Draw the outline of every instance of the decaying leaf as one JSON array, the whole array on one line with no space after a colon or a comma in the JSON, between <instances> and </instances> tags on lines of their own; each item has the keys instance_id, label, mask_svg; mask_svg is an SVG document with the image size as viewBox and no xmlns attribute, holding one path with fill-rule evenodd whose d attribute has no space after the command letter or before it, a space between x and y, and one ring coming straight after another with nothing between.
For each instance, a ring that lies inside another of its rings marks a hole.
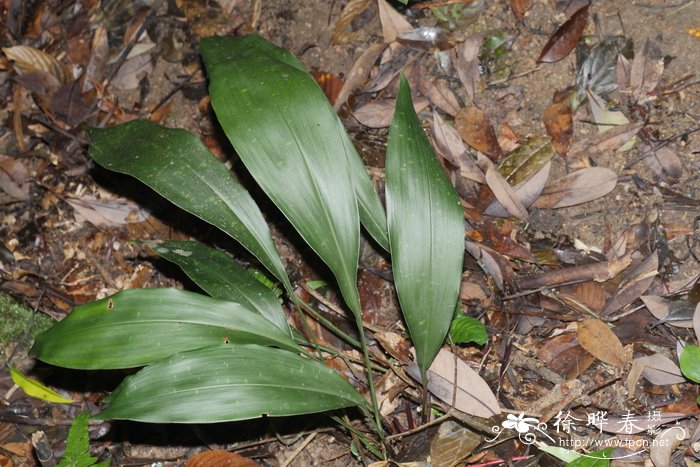
<instances>
[{"instance_id":1,"label":"decaying leaf","mask_svg":"<svg viewBox=\"0 0 700 467\"><path fill-rule=\"evenodd\" d=\"M457 71L459 78L467 93L472 103L474 103L480 77L479 68L479 54L484 37L482 34L475 34L466 38L463 45L459 51L459 55L457 63Z\"/></svg>"},{"instance_id":2,"label":"decaying leaf","mask_svg":"<svg viewBox=\"0 0 700 467\"><path fill-rule=\"evenodd\" d=\"M581 346L587 351L600 360L618 368L624 368L630 360L630 355L625 349L617 337L603 321L596 319L589 319L579 323L577 331L577 338Z\"/></svg>"},{"instance_id":3,"label":"decaying leaf","mask_svg":"<svg viewBox=\"0 0 700 467\"><path fill-rule=\"evenodd\" d=\"M373 102L369 102L353 112L354 116L361 124L370 128L387 128L391 123L395 108L395 99L382 99ZM429 101L424 98L418 97L413 100L414 108L417 114L428 107Z\"/></svg>"},{"instance_id":4,"label":"decaying leaf","mask_svg":"<svg viewBox=\"0 0 700 467\"><path fill-rule=\"evenodd\" d=\"M649 155L644 158L645 164L655 173L660 177L672 181L677 180L683 175L683 167L680 159L671 148L666 145L653 150ZM647 152L652 148L646 144L642 146L642 152ZM652 144L656 144L654 141Z\"/></svg>"},{"instance_id":5,"label":"decaying leaf","mask_svg":"<svg viewBox=\"0 0 700 467\"><path fill-rule=\"evenodd\" d=\"M479 444L483 441L483 436L451 420L448 420L440 425L438 432L431 442L430 447L430 456L431 464L436 467L451 467L456 465L474 451Z\"/></svg>"},{"instance_id":6,"label":"decaying leaf","mask_svg":"<svg viewBox=\"0 0 700 467\"><path fill-rule=\"evenodd\" d=\"M455 385L457 389L454 407L464 413L484 418L488 418L501 413L498 401L487 383L472 369L462 360L447 350L441 349L428 370L428 390L442 401L451 406L453 401ZM417 380L422 383L417 364L411 363L406 368L407 373ZM455 382L455 373L457 377Z\"/></svg>"},{"instance_id":7,"label":"decaying leaf","mask_svg":"<svg viewBox=\"0 0 700 467\"><path fill-rule=\"evenodd\" d=\"M492 249L478 243L466 240L465 245L466 251L474 258L493 279L496 285L500 290L504 290L505 284L510 285L513 281L513 271L509 262L495 251Z\"/></svg>"},{"instance_id":8,"label":"decaying leaf","mask_svg":"<svg viewBox=\"0 0 700 467\"><path fill-rule=\"evenodd\" d=\"M216 466L225 467L257 467L260 465L252 460L242 456L234 452L230 452L221 450L212 450L210 451L200 452L189 459L185 465L185 467L212 467Z\"/></svg>"},{"instance_id":9,"label":"decaying leaf","mask_svg":"<svg viewBox=\"0 0 700 467\"><path fill-rule=\"evenodd\" d=\"M554 33L543 48L541 53L537 61L540 62L551 63L560 60L569 54L575 47L582 35L587 23L589 6L587 5L577 11L563 24Z\"/></svg>"},{"instance_id":10,"label":"decaying leaf","mask_svg":"<svg viewBox=\"0 0 700 467\"><path fill-rule=\"evenodd\" d=\"M574 157L588 157L593 159L605 153L617 151L625 146L641 129L644 125L644 121L639 121L613 127L607 131L595 134L585 140L580 142L576 142L569 152L569 156Z\"/></svg>"},{"instance_id":11,"label":"decaying leaf","mask_svg":"<svg viewBox=\"0 0 700 467\"><path fill-rule=\"evenodd\" d=\"M28 170L20 160L8 156L0 155L0 189L12 197L18 200L27 200L30 198L29 185L26 183L29 176Z\"/></svg>"},{"instance_id":12,"label":"decaying leaf","mask_svg":"<svg viewBox=\"0 0 700 467\"><path fill-rule=\"evenodd\" d=\"M93 89L95 85L103 80L105 76L106 66L109 50L107 32L104 26L98 25L95 29L93 35L90 59L86 67L81 89L82 92L85 93Z\"/></svg>"},{"instance_id":13,"label":"decaying leaf","mask_svg":"<svg viewBox=\"0 0 700 467\"><path fill-rule=\"evenodd\" d=\"M549 209L566 207L584 203L604 196L613 190L617 182L617 175L611 170L600 167L594 167L574 172L555 181L545 187L540 197L532 206L542 209Z\"/></svg>"},{"instance_id":14,"label":"decaying leaf","mask_svg":"<svg viewBox=\"0 0 700 467\"><path fill-rule=\"evenodd\" d=\"M523 220L527 220L528 216L527 210L520 200L511 186L494 166L492 162L482 155L479 154L478 164L485 173L485 179L488 186L491 190L498 201L508 213Z\"/></svg>"},{"instance_id":15,"label":"decaying leaf","mask_svg":"<svg viewBox=\"0 0 700 467\"><path fill-rule=\"evenodd\" d=\"M433 112L432 133L434 142L439 154L456 167L461 167L460 161L462 154L466 151L466 147L456 129L453 126L446 124L438 112Z\"/></svg>"},{"instance_id":16,"label":"decaying leaf","mask_svg":"<svg viewBox=\"0 0 700 467\"><path fill-rule=\"evenodd\" d=\"M576 102L575 109L585 98L588 90L602 96L614 90L618 85L617 80L618 56L632 55L632 40L622 36L606 36L594 47L590 51L578 70L576 80Z\"/></svg>"},{"instance_id":17,"label":"decaying leaf","mask_svg":"<svg viewBox=\"0 0 700 467\"><path fill-rule=\"evenodd\" d=\"M383 37L385 43L394 42L399 34L407 32L414 28L411 25L401 14L388 4L387 0L378 0L379 14L382 27Z\"/></svg>"},{"instance_id":18,"label":"decaying leaf","mask_svg":"<svg viewBox=\"0 0 700 467\"><path fill-rule=\"evenodd\" d=\"M683 427L679 426L671 426L662 430L654 439L650 449L650 458L655 466L661 466L672 465L671 459L674 452L689 435Z\"/></svg>"},{"instance_id":19,"label":"decaying leaf","mask_svg":"<svg viewBox=\"0 0 700 467\"><path fill-rule=\"evenodd\" d=\"M67 84L72 78L70 71L52 55L30 46L20 45L1 49L8 59L14 61L15 67L19 74L37 72L42 72L47 73L55 78L61 84Z\"/></svg>"},{"instance_id":20,"label":"decaying leaf","mask_svg":"<svg viewBox=\"0 0 700 467\"><path fill-rule=\"evenodd\" d=\"M527 209L539 198L548 180L551 167L551 162L547 162L537 173L528 180L522 182L513 188L514 195L523 206ZM484 212L485 214L498 217L506 217L510 214L496 199Z\"/></svg>"},{"instance_id":21,"label":"decaying leaf","mask_svg":"<svg viewBox=\"0 0 700 467\"><path fill-rule=\"evenodd\" d=\"M430 78L426 78L424 73L422 73L418 88L423 96L427 97L433 105L450 115L456 116L460 109L460 105L458 99L445 83L443 80L437 80Z\"/></svg>"},{"instance_id":22,"label":"decaying leaf","mask_svg":"<svg viewBox=\"0 0 700 467\"><path fill-rule=\"evenodd\" d=\"M535 136L530 138L523 144L516 149L507 154L498 166L498 171L512 186L516 186L532 177L539 172L551 161L555 154L551 143L548 138L541 136Z\"/></svg>"},{"instance_id":23,"label":"decaying leaf","mask_svg":"<svg viewBox=\"0 0 700 467\"><path fill-rule=\"evenodd\" d=\"M465 142L473 148L487 155L493 159L499 158L501 154L501 149L498 143L494 129L484 112L474 105L463 109L457 114L455 122L455 127Z\"/></svg>"},{"instance_id":24,"label":"decaying leaf","mask_svg":"<svg viewBox=\"0 0 700 467\"><path fill-rule=\"evenodd\" d=\"M660 80L664 70L664 61L663 56L657 44L653 41L647 39L642 49L641 53L637 53L631 65L630 82L630 86L633 96L637 100L641 100L654 91Z\"/></svg>"},{"instance_id":25,"label":"decaying leaf","mask_svg":"<svg viewBox=\"0 0 700 467\"><path fill-rule=\"evenodd\" d=\"M84 196L80 198L64 198L75 210L76 217L79 221L83 219L96 226L108 226L121 225L130 223L141 222L147 218L148 214L144 211L136 204L124 199L119 199L105 200Z\"/></svg>"},{"instance_id":26,"label":"decaying leaf","mask_svg":"<svg viewBox=\"0 0 700 467\"><path fill-rule=\"evenodd\" d=\"M609 299L601 315L606 316L618 310L631 303L642 295L650 286L658 272L659 261L658 260L658 254L652 253L649 257L632 269L626 272L625 277L613 296Z\"/></svg>"},{"instance_id":27,"label":"decaying leaf","mask_svg":"<svg viewBox=\"0 0 700 467\"><path fill-rule=\"evenodd\" d=\"M336 111L343 105L354 90L362 86L370 73L372 66L381 52L385 49L386 44L373 44L363 51L354 64L348 73L342 88L338 94L334 107Z\"/></svg>"},{"instance_id":28,"label":"decaying leaf","mask_svg":"<svg viewBox=\"0 0 700 467\"><path fill-rule=\"evenodd\" d=\"M680 368L672 361L667 357L658 353L651 355L638 358L633 361L633 364L638 364L642 366L642 376L653 384L658 385L680 384L686 382L685 378L682 374Z\"/></svg>"},{"instance_id":29,"label":"decaying leaf","mask_svg":"<svg viewBox=\"0 0 700 467\"><path fill-rule=\"evenodd\" d=\"M550 104L545 111L543 117L544 124L548 135L549 135L556 150L560 155L566 155L573 136L573 120L571 107L564 102Z\"/></svg>"},{"instance_id":30,"label":"decaying leaf","mask_svg":"<svg viewBox=\"0 0 700 467\"><path fill-rule=\"evenodd\" d=\"M613 110L609 108L606 101L595 93L590 90L588 92L590 108L599 131L604 132L609 130L619 125L625 125L630 123L629 119L619 110Z\"/></svg>"},{"instance_id":31,"label":"decaying leaf","mask_svg":"<svg viewBox=\"0 0 700 467\"><path fill-rule=\"evenodd\" d=\"M311 73L319 86L326 96L331 104L335 104L340 92L344 85L344 80L337 75L329 72L313 71Z\"/></svg>"}]
</instances>

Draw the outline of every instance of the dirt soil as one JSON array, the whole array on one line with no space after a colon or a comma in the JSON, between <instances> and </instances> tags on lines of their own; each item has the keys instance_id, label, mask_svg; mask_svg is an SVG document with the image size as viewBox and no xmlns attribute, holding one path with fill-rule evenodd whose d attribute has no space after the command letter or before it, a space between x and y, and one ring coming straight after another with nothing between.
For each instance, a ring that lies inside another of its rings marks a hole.
<instances>
[{"instance_id":1,"label":"dirt soil","mask_svg":"<svg viewBox=\"0 0 700 467\"><path fill-rule=\"evenodd\" d=\"M435 465L565 465L512 435L489 445L486 430L520 414L532 414L550 426L565 413L584 421L596 412L616 416L676 413L686 438L665 451L650 449L654 465L698 465L698 386L678 375L676 342L698 343L691 326L700 294L700 112L700 5L695 1L591 1L581 44L592 46L608 35L630 38L637 57L649 40L661 51L642 72L646 82L662 71L657 83L641 91L631 86L604 95L608 110L618 110L641 128L630 149L590 150L599 131L588 101L575 108L568 152L552 156L549 181L592 167L607 168L617 176L614 188L580 204L560 208L529 206L527 219L487 217L483 211L499 197L499 188L482 180L488 166L533 137L548 135L542 118L558 93L575 84L579 63L588 54L583 46L552 63L536 63L548 39L585 2L544 0L447 2L436 11L419 2L392 5L413 28L440 27L445 37L437 45L425 39L393 43L365 65L367 74L356 82L339 111L381 194L387 126L393 108L362 113L365 105L395 98L399 69L407 73L416 99L425 101L419 116L440 160L462 198L470 241L460 297L463 312L487 324L489 344L453 346L451 350L478 373L496 397L503 414L489 420L460 412L454 418L479 441L442 463L436 462L437 423L421 428L419 386L401 370L409 361L388 350L387 333L407 344L387 259L365 244L358 281L375 354L400 369L379 380L380 387L393 395L384 413L392 458L399 463L432 459ZM0 290L43 317L59 321L75 307L128 288L173 287L199 290L184 274L131 240L196 239L229 251L247 267L256 262L217 230L173 207L136 181L99 168L90 160L85 125L105 127L139 118L192 131L219 158L242 170L235 154L216 123L196 42L201 36L256 33L295 54L314 75L333 101L344 79L358 78L353 67L364 52L384 42L390 28L376 1L250 0L31 1L0 1L0 100ZM91 423L91 452L118 465L183 465L196 454L215 449L235 452L262 465L362 465L378 460L359 449L349 433L321 415L205 426L175 426L112 422ZM0 465L40 465L31 434L45 431L50 453L60 459L71 421L83 409L93 413L125 374L65 371L36 361L27 355L40 320L28 319L24 333L1 342L4 366L0 371ZM276 210L263 203L286 267L303 297L352 334L352 321L328 311L340 303L331 286L316 298L305 282L314 279L330 280L325 269L314 262ZM434 112L459 130L459 112L477 106L494 130L501 152L478 163L476 144L461 132L463 151L452 154L435 140ZM78 402L58 406L28 396L10 380L8 367L16 368ZM472 96L466 87L463 45L476 37L504 39L499 51L481 51ZM359 355L316 322L311 324L319 339L353 357ZM632 359L659 356L669 361L656 373L673 373L675 378L649 376L650 369ZM567 280L562 272L590 264L607 265L602 273ZM620 438L652 441L663 425L650 423L646 429ZM593 440L603 436L587 425L570 436ZM652 465L648 448L637 461L617 465ZM350 414L359 430L368 428L357 414ZM450 408L435 399L435 415ZM519 5L528 7L520 20L514 12ZM16 320L16 314L0 313L0 320ZM343 362L333 362L338 371L349 373Z\"/></svg>"}]
</instances>

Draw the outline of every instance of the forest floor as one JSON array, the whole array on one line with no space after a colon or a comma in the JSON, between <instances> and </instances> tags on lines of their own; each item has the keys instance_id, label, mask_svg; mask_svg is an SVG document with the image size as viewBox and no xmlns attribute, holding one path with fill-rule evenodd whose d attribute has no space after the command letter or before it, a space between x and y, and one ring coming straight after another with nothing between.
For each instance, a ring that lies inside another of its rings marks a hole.
<instances>
[{"instance_id":1,"label":"forest floor","mask_svg":"<svg viewBox=\"0 0 700 467\"><path fill-rule=\"evenodd\" d=\"M397 462L430 462L434 465L564 465L511 432L495 442L483 427L516 427L516 416L526 414L569 441L618 440L618 465L699 465L698 385L680 374L678 342L697 344L700 330L700 148L700 7L696 1L593 0L586 11L584 0L516 0L391 4L378 1L254 0L113 0L0 1L0 216L0 353L0 466L40 465L31 435L43 430L54 460L62 456L71 421L83 410L94 414L126 373L70 372L36 361L27 355L35 335L79 306L129 288L166 287L198 289L182 272L131 240L195 239L228 251L248 267L256 262L214 228L175 208L133 179L106 171L90 161L86 126L105 127L140 118L193 132L220 159L240 166L211 109L197 41L206 36L258 34L293 53L309 69L337 108L381 195L384 181L384 152L401 70L409 78L418 115L463 203L467 225L467 249L460 300L464 314L485 322L489 336L487 345L457 345L450 349L491 392L501 413L489 419L468 404L421 428L419 386L401 370L409 361L390 343L408 339L390 278L390 261L367 244L363 249L358 284L374 353L398 367L377 383L388 396L382 412L390 429L390 457ZM379 460L359 451L348 432L321 416L210 425L153 425L130 422L90 423L91 453L116 465L184 465L197 454L213 450L233 451L262 465L362 465ZM323 311L342 306L332 287L313 290L308 281L331 280L290 232L289 226L276 211L269 213L275 241L299 294ZM10 379L10 366L76 402L56 405L27 395ZM314 321L318 339L351 355L359 355ZM352 321L331 313L328 317L352 333ZM503 178L524 180L516 198ZM516 169L507 173L501 161L514 154ZM684 435L663 445L672 425ZM216 458L200 465L243 465ZM458 443L437 431L456 430Z\"/></svg>"}]
</instances>

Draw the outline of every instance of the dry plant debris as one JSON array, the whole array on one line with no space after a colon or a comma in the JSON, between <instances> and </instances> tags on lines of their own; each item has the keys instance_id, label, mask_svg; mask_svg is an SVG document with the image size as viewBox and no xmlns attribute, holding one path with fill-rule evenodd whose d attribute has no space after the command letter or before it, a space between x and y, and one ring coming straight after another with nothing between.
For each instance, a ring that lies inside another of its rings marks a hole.
<instances>
[{"instance_id":1,"label":"dry plant debris","mask_svg":"<svg viewBox=\"0 0 700 467\"><path fill-rule=\"evenodd\" d=\"M234 155L213 122L196 40L207 35L258 33L291 50L309 67L349 129L381 194L384 184L384 144L402 71L411 84L416 109L448 175L460 195L465 215L467 256L460 295L462 313L487 323L488 344L444 347L430 371L436 415L421 426L419 386L386 261L368 244L363 247L360 292L367 326L374 338L375 363L387 371L377 382L395 461L446 465L560 465L521 436L539 422L548 425L541 439L605 443L656 466L695 465L699 456L698 387L678 368L681 343L697 344L700 332L700 109L697 2L651 5L620 1L412 2L401 10L383 0L351 0L347 2L220 0L203 5L197 1L97 2L92 0L19 2L1 2L0 115L1 290L58 321L75 306L126 288L192 284L158 262L142 262L150 253L129 240L205 238L254 265L252 259L185 213L168 209L160 199L127 179L95 169L86 155L85 125L103 127L139 118L185 128L201 136L212 153L236 165ZM93 454L121 465L160 462L170 465L353 465L361 462L349 434L315 419L207 428L202 432L160 426L149 435L139 426L102 423L90 426ZM0 374L0 465L37 465L30 434L43 429L42 448L60 457L71 420L78 411L93 409L108 392L87 375L59 374L26 358L26 342L2 342L6 365ZM299 287L297 293L342 329L350 329L333 287L308 284L328 277L304 260L283 221L276 219L275 239ZM321 344L338 349L340 357L328 356L327 363L359 387L363 382L357 354L313 318L294 316L297 326ZM77 403L68 407L30 398L14 386L7 365L43 382ZM491 443L492 427L510 430Z\"/></svg>"}]
</instances>

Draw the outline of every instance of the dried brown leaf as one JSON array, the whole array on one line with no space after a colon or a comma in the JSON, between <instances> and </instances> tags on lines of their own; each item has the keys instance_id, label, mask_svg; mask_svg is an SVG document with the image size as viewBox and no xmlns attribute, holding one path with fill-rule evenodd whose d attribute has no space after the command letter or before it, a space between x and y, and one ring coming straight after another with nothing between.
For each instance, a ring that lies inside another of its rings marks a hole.
<instances>
[{"instance_id":1,"label":"dried brown leaf","mask_svg":"<svg viewBox=\"0 0 700 467\"><path fill-rule=\"evenodd\" d=\"M516 195L512 187L498 171L494 166L492 162L485 157L479 154L478 164L485 173L485 179L488 186L491 190L498 201L508 213L523 220L528 220L528 212Z\"/></svg>"},{"instance_id":2,"label":"dried brown leaf","mask_svg":"<svg viewBox=\"0 0 700 467\"><path fill-rule=\"evenodd\" d=\"M652 355L638 358L633 361L636 363L641 364L643 368L641 373L643 377L653 384L661 386L662 385L680 384L687 381L683 376L679 367L667 357L657 353Z\"/></svg>"},{"instance_id":3,"label":"dried brown leaf","mask_svg":"<svg viewBox=\"0 0 700 467\"><path fill-rule=\"evenodd\" d=\"M672 149L667 146L662 146L655 150L649 155L644 158L645 164L655 173L660 177L672 181L680 179L683 173L683 167L681 161ZM645 152L649 150L651 146L644 145L641 151Z\"/></svg>"},{"instance_id":4,"label":"dried brown leaf","mask_svg":"<svg viewBox=\"0 0 700 467\"><path fill-rule=\"evenodd\" d=\"M631 64L627 58L623 55L619 53L616 69L616 80L618 87L618 92L623 93L628 93L630 88Z\"/></svg>"},{"instance_id":5,"label":"dried brown leaf","mask_svg":"<svg viewBox=\"0 0 700 467\"><path fill-rule=\"evenodd\" d=\"M235 453L221 450L213 450L199 453L190 458L184 467L257 467L260 465L252 460Z\"/></svg>"},{"instance_id":6,"label":"dried brown leaf","mask_svg":"<svg viewBox=\"0 0 700 467\"><path fill-rule=\"evenodd\" d=\"M504 287L513 283L514 274L511 266L509 262L494 250L478 243L466 240L465 245L466 251L475 259L492 278L499 290L504 290Z\"/></svg>"},{"instance_id":7,"label":"dried brown leaf","mask_svg":"<svg viewBox=\"0 0 700 467\"><path fill-rule=\"evenodd\" d=\"M555 181L545 187L540 197L532 206L542 209L550 209L566 207L587 202L604 196L614 189L617 182L617 175L609 169L598 167L594 167L574 172Z\"/></svg>"},{"instance_id":8,"label":"dried brown leaf","mask_svg":"<svg viewBox=\"0 0 700 467\"><path fill-rule=\"evenodd\" d=\"M547 183L551 167L551 162L547 162L537 173L528 180L521 183L513 188L515 196L524 208L528 208L538 199ZM484 211L485 214L498 217L506 217L510 214L497 199Z\"/></svg>"},{"instance_id":9,"label":"dried brown leaf","mask_svg":"<svg viewBox=\"0 0 700 467\"><path fill-rule=\"evenodd\" d=\"M452 116L456 116L460 109L460 105L458 99L445 83L443 80L435 80L426 76L422 72L419 84L419 90L432 104L446 113Z\"/></svg>"},{"instance_id":10,"label":"dried brown leaf","mask_svg":"<svg viewBox=\"0 0 700 467\"><path fill-rule=\"evenodd\" d=\"M377 0L378 2L380 21L382 26L383 38L385 43L394 42L399 34L407 32L414 28L401 14L388 4L387 0Z\"/></svg>"},{"instance_id":11,"label":"dried brown leaf","mask_svg":"<svg viewBox=\"0 0 700 467\"><path fill-rule=\"evenodd\" d=\"M460 161L462 154L466 151L466 147L456 129L443 121L438 112L433 112L432 130L433 138L438 153L456 167L461 167Z\"/></svg>"},{"instance_id":12,"label":"dried brown leaf","mask_svg":"<svg viewBox=\"0 0 700 467\"><path fill-rule=\"evenodd\" d=\"M641 295L640 298L648 310L656 319L660 320L664 319L668 315L670 302L669 300L662 297L651 295Z\"/></svg>"},{"instance_id":13,"label":"dried brown leaf","mask_svg":"<svg viewBox=\"0 0 700 467\"><path fill-rule=\"evenodd\" d=\"M104 200L86 196L79 198L74 198L70 197L64 199L74 208L77 221L86 220L96 226L113 226L144 221L149 216L136 204L124 199Z\"/></svg>"},{"instance_id":14,"label":"dried brown leaf","mask_svg":"<svg viewBox=\"0 0 700 467\"><path fill-rule=\"evenodd\" d=\"M501 149L498 143L494 129L487 117L485 113L475 106L471 106L463 109L456 114L455 127L460 135L467 144L478 151L488 155L491 159L497 159L501 154Z\"/></svg>"},{"instance_id":15,"label":"dried brown leaf","mask_svg":"<svg viewBox=\"0 0 700 467\"><path fill-rule=\"evenodd\" d=\"M428 390L442 401L451 406L454 398L456 410L479 417L488 418L501 413L498 402L492 390L484 380L460 358L445 349L441 349L428 370ZM407 373L421 383L420 373L416 364L411 362L406 368ZM455 398L455 386L457 390Z\"/></svg>"},{"instance_id":16,"label":"dried brown leaf","mask_svg":"<svg viewBox=\"0 0 700 467\"><path fill-rule=\"evenodd\" d=\"M584 303L588 308L595 312L599 312L604 308L606 299L604 289L597 283L591 281L587 281L574 285L574 294L580 302Z\"/></svg>"},{"instance_id":17,"label":"dried brown leaf","mask_svg":"<svg viewBox=\"0 0 700 467\"><path fill-rule=\"evenodd\" d=\"M321 89L329 100L331 104L335 104L340 92L344 85L344 80L337 75L329 72L313 71L310 73L314 78Z\"/></svg>"},{"instance_id":18,"label":"dried brown leaf","mask_svg":"<svg viewBox=\"0 0 700 467\"><path fill-rule=\"evenodd\" d=\"M650 458L655 466L663 466L672 465L671 459L674 453L683 441L687 438L689 434L685 429L677 425L663 429L654 439L650 449Z\"/></svg>"},{"instance_id":19,"label":"dried brown leaf","mask_svg":"<svg viewBox=\"0 0 700 467\"><path fill-rule=\"evenodd\" d=\"M106 63L108 58L109 50L107 31L103 25L98 25L95 29L93 34L91 52L90 58L86 67L81 89L82 93L86 93L92 89L105 78L106 68Z\"/></svg>"},{"instance_id":20,"label":"dried brown leaf","mask_svg":"<svg viewBox=\"0 0 700 467\"><path fill-rule=\"evenodd\" d=\"M482 34L475 34L466 38L460 50L457 65L457 70L459 78L465 89L472 103L474 103L476 94L480 79L479 64L479 54L484 37Z\"/></svg>"},{"instance_id":21,"label":"dried brown leaf","mask_svg":"<svg viewBox=\"0 0 700 467\"><path fill-rule=\"evenodd\" d=\"M644 121L640 121L616 126L604 132L595 134L583 141L575 143L568 155L572 157L586 156L594 159L602 154L616 151L624 145L639 132L644 125Z\"/></svg>"},{"instance_id":22,"label":"dried brown leaf","mask_svg":"<svg viewBox=\"0 0 700 467\"><path fill-rule=\"evenodd\" d=\"M664 61L663 56L657 44L653 41L647 39L642 49L641 53L637 53L631 65L630 78L630 86L634 98L638 100L644 98L654 91L660 80L664 70Z\"/></svg>"},{"instance_id":23,"label":"dried brown leaf","mask_svg":"<svg viewBox=\"0 0 700 467\"><path fill-rule=\"evenodd\" d=\"M0 155L0 189L13 198L20 200L28 200L30 197L29 185L26 183L29 176L28 170L21 161L8 156Z\"/></svg>"},{"instance_id":24,"label":"dried brown leaf","mask_svg":"<svg viewBox=\"0 0 700 467\"><path fill-rule=\"evenodd\" d=\"M574 48L580 39L586 26L588 17L588 4L577 11L563 24L555 31L543 48L541 53L537 61L540 63L544 62L549 63L555 62L567 56Z\"/></svg>"},{"instance_id":25,"label":"dried brown leaf","mask_svg":"<svg viewBox=\"0 0 700 467\"><path fill-rule=\"evenodd\" d=\"M354 90L359 88L365 83L374 63L381 52L386 48L386 44L373 44L363 51L351 68L347 75L343 86L339 92L334 105L336 112L345 103L350 95Z\"/></svg>"},{"instance_id":26,"label":"dried brown leaf","mask_svg":"<svg viewBox=\"0 0 700 467\"><path fill-rule=\"evenodd\" d=\"M571 143L573 136L573 120L571 108L566 103L553 103L545 109L543 119L546 130L551 139L555 149L561 155L565 156Z\"/></svg>"},{"instance_id":27,"label":"dried brown leaf","mask_svg":"<svg viewBox=\"0 0 700 467\"><path fill-rule=\"evenodd\" d=\"M342 10L337 19L334 26L332 38L332 46L351 43L361 36L362 32L354 30L353 25L354 20L366 10L371 0L350 0Z\"/></svg>"},{"instance_id":28,"label":"dried brown leaf","mask_svg":"<svg viewBox=\"0 0 700 467\"><path fill-rule=\"evenodd\" d=\"M483 441L483 437L479 434L451 420L441 424L436 435L431 442L430 447L430 456L431 464L436 467L451 467L456 465L474 451Z\"/></svg>"},{"instance_id":29,"label":"dried brown leaf","mask_svg":"<svg viewBox=\"0 0 700 467\"><path fill-rule=\"evenodd\" d=\"M629 356L617 337L604 322L598 319L589 319L579 323L577 331L577 338L580 344L584 349L597 358L602 361L618 368L624 368L629 361Z\"/></svg>"},{"instance_id":30,"label":"dried brown leaf","mask_svg":"<svg viewBox=\"0 0 700 467\"><path fill-rule=\"evenodd\" d=\"M388 127L391 123L395 108L395 99L380 99L366 104L352 113L362 125L372 128L383 128ZM417 114L428 107L429 103L427 99L418 97L413 100L414 108Z\"/></svg>"},{"instance_id":31,"label":"dried brown leaf","mask_svg":"<svg viewBox=\"0 0 700 467\"><path fill-rule=\"evenodd\" d=\"M519 21L523 20L525 14L530 7L529 0L509 0L510 6L512 10L514 15Z\"/></svg>"},{"instance_id":32,"label":"dried brown leaf","mask_svg":"<svg viewBox=\"0 0 700 467\"><path fill-rule=\"evenodd\" d=\"M617 289L614 295L608 301L605 308L600 314L606 316L614 312L631 303L642 295L649 287L658 273L658 255L653 252L650 256L627 273L622 283Z\"/></svg>"},{"instance_id":33,"label":"dried brown leaf","mask_svg":"<svg viewBox=\"0 0 700 467\"><path fill-rule=\"evenodd\" d=\"M14 61L15 68L19 74L28 73L39 71L47 73L56 78L60 84L67 84L72 78L70 71L52 55L30 46L20 45L1 49L8 59Z\"/></svg>"}]
</instances>

